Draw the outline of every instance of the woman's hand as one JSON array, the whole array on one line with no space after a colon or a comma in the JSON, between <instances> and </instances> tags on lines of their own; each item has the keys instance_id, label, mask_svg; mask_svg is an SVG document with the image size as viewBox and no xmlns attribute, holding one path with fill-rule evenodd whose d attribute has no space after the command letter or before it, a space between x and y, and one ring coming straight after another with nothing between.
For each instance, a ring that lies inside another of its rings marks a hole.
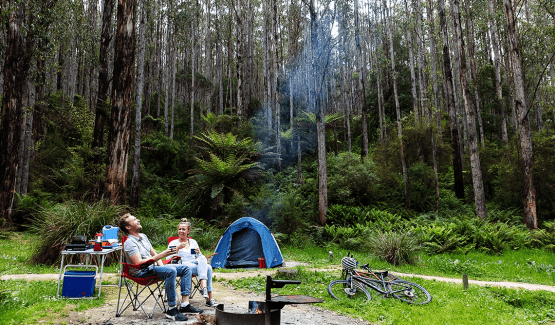
<instances>
[{"instance_id":1,"label":"woman's hand","mask_svg":"<svg viewBox=\"0 0 556 325\"><path fill-rule=\"evenodd\" d=\"M187 242L182 242L175 248L178 250L185 248L188 244Z\"/></svg>"}]
</instances>

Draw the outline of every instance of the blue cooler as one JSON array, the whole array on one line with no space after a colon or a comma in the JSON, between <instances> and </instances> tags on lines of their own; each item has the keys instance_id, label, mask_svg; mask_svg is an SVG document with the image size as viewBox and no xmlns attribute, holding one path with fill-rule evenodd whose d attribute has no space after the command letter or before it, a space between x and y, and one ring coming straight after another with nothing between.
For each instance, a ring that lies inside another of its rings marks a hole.
<instances>
[{"instance_id":1,"label":"blue cooler","mask_svg":"<svg viewBox=\"0 0 556 325\"><path fill-rule=\"evenodd\" d=\"M111 239L116 239L117 241L118 237L119 227L108 225L107 225L103 227L102 232L103 233L102 240L105 241Z\"/></svg>"},{"instance_id":2,"label":"blue cooler","mask_svg":"<svg viewBox=\"0 0 556 325\"><path fill-rule=\"evenodd\" d=\"M62 297L72 298L91 297L94 292L96 271L85 271L69 270L64 272L62 292Z\"/></svg>"}]
</instances>

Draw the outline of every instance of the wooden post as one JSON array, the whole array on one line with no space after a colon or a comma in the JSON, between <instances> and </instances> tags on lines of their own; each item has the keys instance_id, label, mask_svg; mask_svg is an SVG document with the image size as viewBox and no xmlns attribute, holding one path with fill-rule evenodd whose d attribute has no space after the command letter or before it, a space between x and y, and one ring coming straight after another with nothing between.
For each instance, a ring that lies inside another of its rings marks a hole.
<instances>
[{"instance_id":1,"label":"wooden post","mask_svg":"<svg viewBox=\"0 0 556 325\"><path fill-rule=\"evenodd\" d=\"M463 274L463 287L465 290L468 289L468 276L467 274Z\"/></svg>"}]
</instances>

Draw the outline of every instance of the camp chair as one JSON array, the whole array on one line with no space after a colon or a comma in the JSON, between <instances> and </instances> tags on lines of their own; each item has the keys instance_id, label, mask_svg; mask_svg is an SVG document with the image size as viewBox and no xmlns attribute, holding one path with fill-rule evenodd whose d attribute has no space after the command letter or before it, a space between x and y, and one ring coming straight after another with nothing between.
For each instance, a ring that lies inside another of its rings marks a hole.
<instances>
[{"instance_id":1,"label":"camp chair","mask_svg":"<svg viewBox=\"0 0 556 325\"><path fill-rule=\"evenodd\" d=\"M200 289L201 287L201 283L198 277L192 274L191 279L191 289L189 297L191 300ZM168 239L168 245L174 240L179 239L179 237L177 236L170 236ZM181 278L177 278L176 281L176 286L179 292L180 287L181 283ZM170 260L165 260L168 261Z\"/></svg>"},{"instance_id":2,"label":"camp chair","mask_svg":"<svg viewBox=\"0 0 556 325\"><path fill-rule=\"evenodd\" d=\"M134 311L141 309L150 320L157 306L164 312L166 312L166 308L163 297L164 280L161 279L156 276L153 276L145 278L136 278L130 275L128 268L143 269L156 262L152 259L148 260L136 265L125 263L121 263L122 267L120 277L120 284L117 308L116 317L120 317L125 310L132 305ZM149 314L144 307L145 303L152 298L154 301L154 305L152 310ZM121 300L122 288L125 288L127 293L123 300ZM127 238L127 236L122 236L122 248ZM146 295L139 297L144 291ZM123 250L121 254L125 254Z\"/></svg>"}]
</instances>

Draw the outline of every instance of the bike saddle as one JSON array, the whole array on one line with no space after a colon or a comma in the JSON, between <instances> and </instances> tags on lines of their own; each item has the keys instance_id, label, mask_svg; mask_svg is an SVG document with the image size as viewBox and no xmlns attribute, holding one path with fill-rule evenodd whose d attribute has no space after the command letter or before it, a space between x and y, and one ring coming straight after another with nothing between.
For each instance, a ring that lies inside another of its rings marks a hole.
<instances>
[{"instance_id":1,"label":"bike saddle","mask_svg":"<svg viewBox=\"0 0 556 325\"><path fill-rule=\"evenodd\" d=\"M369 263L365 263L367 264L361 265L361 268L365 268L369 267Z\"/></svg>"}]
</instances>

